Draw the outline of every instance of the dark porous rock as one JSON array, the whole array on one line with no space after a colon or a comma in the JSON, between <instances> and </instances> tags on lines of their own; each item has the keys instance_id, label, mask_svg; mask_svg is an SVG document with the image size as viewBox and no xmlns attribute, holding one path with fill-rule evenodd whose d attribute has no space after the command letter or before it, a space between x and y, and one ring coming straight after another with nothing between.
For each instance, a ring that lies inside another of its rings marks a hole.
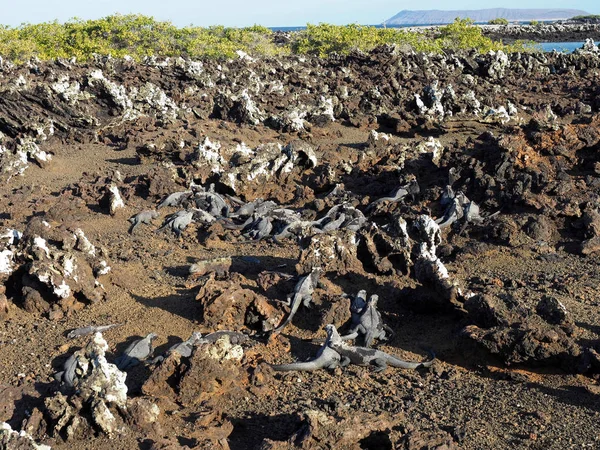
<instances>
[{"instance_id":1,"label":"dark porous rock","mask_svg":"<svg viewBox=\"0 0 600 450\"><path fill-rule=\"evenodd\" d=\"M163 398L175 401L178 393L169 380L180 379L184 369L181 363L182 355L178 352L171 352L152 372L149 377L142 386L142 392L147 395L157 398Z\"/></svg>"},{"instance_id":2,"label":"dark porous rock","mask_svg":"<svg viewBox=\"0 0 600 450\"><path fill-rule=\"evenodd\" d=\"M535 240L550 243L554 242L558 234L556 226L550 219L542 215L538 215L530 219L525 228L525 231L529 237Z\"/></svg>"},{"instance_id":3,"label":"dark porous rock","mask_svg":"<svg viewBox=\"0 0 600 450\"><path fill-rule=\"evenodd\" d=\"M528 364L534 366L556 366L570 372L577 372L582 355L582 351L573 338L560 328L532 318L528 321L514 323L509 326L501 326L484 329L474 325L466 326L463 332L466 336L476 341L491 353L499 356L507 365L516 364Z\"/></svg>"},{"instance_id":4,"label":"dark porous rock","mask_svg":"<svg viewBox=\"0 0 600 450\"><path fill-rule=\"evenodd\" d=\"M277 317L263 315L269 302L265 297L248 288L241 286L255 286L255 283L236 273L232 273L228 279L217 279L213 271L210 275L201 279L200 286L196 299L202 306L203 322L205 326L215 329L231 329L238 330L244 327L248 311L253 311L261 314L257 321L266 321L273 325L278 321ZM269 328L269 324L265 324L265 328Z\"/></svg>"},{"instance_id":5,"label":"dark porous rock","mask_svg":"<svg viewBox=\"0 0 600 450\"><path fill-rule=\"evenodd\" d=\"M549 296L544 296L536 306L536 310L537 314L550 324L561 325L568 321L568 314L566 308L560 301L553 297Z\"/></svg>"},{"instance_id":6,"label":"dark porous rock","mask_svg":"<svg viewBox=\"0 0 600 450\"><path fill-rule=\"evenodd\" d=\"M321 319L319 327L321 328L328 324L333 324L339 327L349 321L351 317L350 308L350 299L343 297L339 297L333 301L324 303L326 304L322 312Z\"/></svg>"},{"instance_id":7,"label":"dark porous rock","mask_svg":"<svg viewBox=\"0 0 600 450\"><path fill-rule=\"evenodd\" d=\"M440 430L428 431L413 430L403 436L398 444L395 448L398 450L421 450L425 449L430 450L458 450L459 446L454 441L451 435L445 431Z\"/></svg>"},{"instance_id":8,"label":"dark porous rock","mask_svg":"<svg viewBox=\"0 0 600 450\"><path fill-rule=\"evenodd\" d=\"M147 433L155 432L159 435L163 435L158 422L161 412L158 406L150 400L146 398L138 398L127 399L126 419L128 424L140 431Z\"/></svg>"},{"instance_id":9,"label":"dark porous rock","mask_svg":"<svg viewBox=\"0 0 600 450\"><path fill-rule=\"evenodd\" d=\"M501 325L505 325L509 324L514 316L509 310L505 302L498 298L488 295L476 294L465 301L464 306L468 313L470 321L483 328L489 328Z\"/></svg>"},{"instance_id":10,"label":"dark porous rock","mask_svg":"<svg viewBox=\"0 0 600 450\"><path fill-rule=\"evenodd\" d=\"M374 415L356 411L349 417L333 417L320 410L306 410L299 424L299 428L286 441L277 441L265 438L258 449L265 450L282 450L292 448L336 448L354 450L359 450L363 448L392 448L390 436L393 424L391 417L387 414ZM392 419L400 420L399 416Z\"/></svg>"},{"instance_id":11,"label":"dark porous rock","mask_svg":"<svg viewBox=\"0 0 600 450\"><path fill-rule=\"evenodd\" d=\"M582 242L580 252L581 250L582 255L588 255L596 253L600 251L600 236L595 236Z\"/></svg>"}]
</instances>

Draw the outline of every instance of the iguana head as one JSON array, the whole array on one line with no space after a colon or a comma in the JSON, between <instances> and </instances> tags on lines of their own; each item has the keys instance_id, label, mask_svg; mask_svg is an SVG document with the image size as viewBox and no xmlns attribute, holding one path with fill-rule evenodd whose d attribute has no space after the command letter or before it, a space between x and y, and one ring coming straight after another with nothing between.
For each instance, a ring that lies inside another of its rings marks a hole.
<instances>
[{"instance_id":1,"label":"iguana head","mask_svg":"<svg viewBox=\"0 0 600 450\"><path fill-rule=\"evenodd\" d=\"M337 345L342 343L343 342L338 332L336 327L332 324L325 325L325 329L327 333L327 341L328 345Z\"/></svg>"},{"instance_id":2,"label":"iguana head","mask_svg":"<svg viewBox=\"0 0 600 450\"><path fill-rule=\"evenodd\" d=\"M374 294L369 298L368 304L374 307L377 305L378 299L378 295Z\"/></svg>"},{"instance_id":3,"label":"iguana head","mask_svg":"<svg viewBox=\"0 0 600 450\"><path fill-rule=\"evenodd\" d=\"M314 284L318 283L318 281L322 272L322 268L320 267L313 267L310 275L312 279Z\"/></svg>"},{"instance_id":4,"label":"iguana head","mask_svg":"<svg viewBox=\"0 0 600 450\"><path fill-rule=\"evenodd\" d=\"M350 309L352 313L356 313L357 314L361 313L364 308L366 305L366 297L367 293L366 290L362 290L358 292L358 294L352 300Z\"/></svg>"}]
</instances>

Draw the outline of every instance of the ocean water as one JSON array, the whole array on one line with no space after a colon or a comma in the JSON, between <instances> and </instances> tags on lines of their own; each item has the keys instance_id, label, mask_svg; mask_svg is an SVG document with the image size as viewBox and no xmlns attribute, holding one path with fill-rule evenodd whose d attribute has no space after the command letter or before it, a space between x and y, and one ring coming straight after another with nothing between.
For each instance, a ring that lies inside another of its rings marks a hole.
<instances>
[{"instance_id":1,"label":"ocean water","mask_svg":"<svg viewBox=\"0 0 600 450\"><path fill-rule=\"evenodd\" d=\"M585 42L542 42L537 44L545 51L548 52L555 50L560 52L571 53L575 50L581 48Z\"/></svg>"}]
</instances>

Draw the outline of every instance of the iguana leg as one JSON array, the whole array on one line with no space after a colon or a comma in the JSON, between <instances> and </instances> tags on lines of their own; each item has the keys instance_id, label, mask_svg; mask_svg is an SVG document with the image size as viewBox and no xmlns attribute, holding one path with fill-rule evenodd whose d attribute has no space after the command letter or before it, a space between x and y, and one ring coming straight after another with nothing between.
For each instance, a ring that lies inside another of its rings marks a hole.
<instances>
[{"instance_id":1,"label":"iguana leg","mask_svg":"<svg viewBox=\"0 0 600 450\"><path fill-rule=\"evenodd\" d=\"M139 221L135 220L137 221L133 221L131 226L130 226L129 230L128 230L130 234L134 234L133 233L138 226L139 225Z\"/></svg>"},{"instance_id":2,"label":"iguana leg","mask_svg":"<svg viewBox=\"0 0 600 450\"><path fill-rule=\"evenodd\" d=\"M356 331L344 336L341 336L341 339L345 341L345 340L349 340L356 339L358 336L358 331L357 333Z\"/></svg>"},{"instance_id":3,"label":"iguana leg","mask_svg":"<svg viewBox=\"0 0 600 450\"><path fill-rule=\"evenodd\" d=\"M339 364L341 368L342 367L347 367L350 363L351 362L350 358L346 357L342 357L342 358Z\"/></svg>"},{"instance_id":4,"label":"iguana leg","mask_svg":"<svg viewBox=\"0 0 600 450\"><path fill-rule=\"evenodd\" d=\"M387 367L387 364L385 360L383 359L377 358L373 360L373 364L376 366L374 370L376 373L384 371Z\"/></svg>"},{"instance_id":5,"label":"iguana leg","mask_svg":"<svg viewBox=\"0 0 600 450\"><path fill-rule=\"evenodd\" d=\"M340 362L336 360L334 360L327 366L324 367L329 370L333 370L339 366L340 364Z\"/></svg>"},{"instance_id":6,"label":"iguana leg","mask_svg":"<svg viewBox=\"0 0 600 450\"><path fill-rule=\"evenodd\" d=\"M389 326L384 324L383 327L384 331L388 333L387 334L386 340L392 339L395 333L394 332Z\"/></svg>"},{"instance_id":7,"label":"iguana leg","mask_svg":"<svg viewBox=\"0 0 600 450\"><path fill-rule=\"evenodd\" d=\"M303 304L306 307L304 308L310 309L311 307L312 296L310 295L305 295L302 300Z\"/></svg>"},{"instance_id":8,"label":"iguana leg","mask_svg":"<svg viewBox=\"0 0 600 450\"><path fill-rule=\"evenodd\" d=\"M372 331L367 331L367 332L365 335L364 342L364 346L368 348L370 348L371 347L375 337Z\"/></svg>"}]
</instances>

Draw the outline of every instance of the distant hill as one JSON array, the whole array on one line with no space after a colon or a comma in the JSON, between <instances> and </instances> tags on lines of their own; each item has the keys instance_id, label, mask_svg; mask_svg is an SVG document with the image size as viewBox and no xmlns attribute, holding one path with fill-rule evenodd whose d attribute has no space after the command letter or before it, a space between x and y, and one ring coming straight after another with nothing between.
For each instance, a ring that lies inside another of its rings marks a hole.
<instances>
[{"instance_id":1,"label":"distant hill","mask_svg":"<svg viewBox=\"0 0 600 450\"><path fill-rule=\"evenodd\" d=\"M385 25L418 25L441 24L452 23L456 17L465 18L470 18L477 22L485 22L497 18L504 18L509 21L552 20L556 20L567 19L579 15L588 15L586 11L571 9L522 9L492 8L491 9L471 10L452 10L448 11L440 10L403 10L391 18L385 21Z\"/></svg>"}]
</instances>

